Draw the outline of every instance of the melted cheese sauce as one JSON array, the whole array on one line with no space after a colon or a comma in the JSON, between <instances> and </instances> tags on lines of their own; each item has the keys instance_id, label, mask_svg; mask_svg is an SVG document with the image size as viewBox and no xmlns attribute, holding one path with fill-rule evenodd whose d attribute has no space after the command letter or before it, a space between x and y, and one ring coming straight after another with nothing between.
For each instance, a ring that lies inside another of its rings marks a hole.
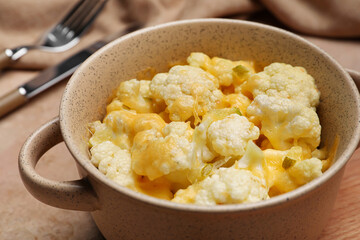
<instances>
[{"instance_id":1,"label":"melted cheese sauce","mask_svg":"<svg viewBox=\"0 0 360 240\"><path fill-rule=\"evenodd\" d=\"M254 202L263 200L292 190L320 176L331 165L336 151L336 142L331 150L319 149L321 127L315 110L320 96L313 79L303 68L281 63L274 63L262 69L253 61L233 61L217 57L212 58L202 53L193 53L187 58L188 65L175 65L166 73L158 73L151 80L133 79L121 83L113 100L107 107L107 113L104 119L88 124L92 135L89 141L92 163L106 176L123 186L148 195L180 203L188 203L208 205ZM301 94L294 93L294 88L298 89L303 85Z\"/></svg>"}]
</instances>

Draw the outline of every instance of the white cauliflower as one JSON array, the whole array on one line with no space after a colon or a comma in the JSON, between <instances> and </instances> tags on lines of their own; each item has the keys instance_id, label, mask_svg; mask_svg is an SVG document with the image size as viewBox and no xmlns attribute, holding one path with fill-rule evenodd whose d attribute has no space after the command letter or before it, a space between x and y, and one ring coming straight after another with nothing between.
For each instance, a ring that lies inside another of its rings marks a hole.
<instances>
[{"instance_id":1,"label":"white cauliflower","mask_svg":"<svg viewBox=\"0 0 360 240\"><path fill-rule=\"evenodd\" d=\"M88 128L92 135L89 140L89 143L90 147L96 146L97 145L104 141L113 139L112 138L111 136L112 134L112 130L106 126L106 124L100 122L100 121L96 121L91 123L88 125Z\"/></svg>"},{"instance_id":2,"label":"white cauliflower","mask_svg":"<svg viewBox=\"0 0 360 240\"><path fill-rule=\"evenodd\" d=\"M233 167L239 169L246 169L250 171L256 176L263 180L264 184L265 183L265 179L264 168L266 168L266 163L264 157L263 151L252 141L248 141L246 148L245 154L237 161L235 163Z\"/></svg>"},{"instance_id":3,"label":"white cauliflower","mask_svg":"<svg viewBox=\"0 0 360 240\"><path fill-rule=\"evenodd\" d=\"M132 168L137 175L147 176L151 181L162 176L167 175L173 172L185 170L191 168L191 163L188 156L191 149L191 141L193 129L187 123L181 122L172 122L165 127L162 133L153 129L140 132L136 134L133 141L132 154Z\"/></svg>"},{"instance_id":4,"label":"white cauliflower","mask_svg":"<svg viewBox=\"0 0 360 240\"><path fill-rule=\"evenodd\" d=\"M96 121L88 125L92 134L92 136L89 141L92 147L106 140L113 142L116 145L123 149L126 149L130 151L132 144L132 140L135 134L142 131L150 129L154 129L158 131L162 131L166 124L162 118L158 114L152 113L137 113L131 110L131 111L123 109L122 106L117 103L117 100L112 102L109 106L115 110L110 111L108 115L104 119L103 123Z\"/></svg>"},{"instance_id":5,"label":"white cauliflower","mask_svg":"<svg viewBox=\"0 0 360 240\"><path fill-rule=\"evenodd\" d=\"M222 119L214 122L209 126L208 131L208 140L210 141L213 148L216 152L223 156L242 156L245 152L246 146L249 141L254 140L258 138L260 133L259 129L245 117L237 114L232 114Z\"/></svg>"},{"instance_id":6,"label":"white cauliflower","mask_svg":"<svg viewBox=\"0 0 360 240\"><path fill-rule=\"evenodd\" d=\"M299 185L303 185L318 177L322 175L322 168L323 166L322 161L316 158L309 158L311 159L307 159L300 161L296 162L296 164L288 169L288 173L295 183Z\"/></svg>"},{"instance_id":7,"label":"white cauliflower","mask_svg":"<svg viewBox=\"0 0 360 240\"><path fill-rule=\"evenodd\" d=\"M261 179L260 179L247 170L231 168L220 168L212 175L207 177L203 180L192 185L185 189L177 191L172 201L179 203L192 203L202 205L231 204L234 203L250 203L264 200L269 198L267 188L262 183Z\"/></svg>"},{"instance_id":8,"label":"white cauliflower","mask_svg":"<svg viewBox=\"0 0 360 240\"><path fill-rule=\"evenodd\" d=\"M309 156L303 148L299 146L294 146L288 150L281 150L267 149L263 151L265 159L264 172L267 182L268 187L271 189L272 195L279 195L277 194L288 192L295 189L300 186L322 175L323 162L317 158Z\"/></svg>"},{"instance_id":9,"label":"white cauliflower","mask_svg":"<svg viewBox=\"0 0 360 240\"><path fill-rule=\"evenodd\" d=\"M241 86L241 91L246 92L250 92L254 98L259 95L265 94L269 96L276 96L290 99L307 107L316 107L319 103L320 93L316 87L314 78L306 72L305 68L299 67L294 67L288 64L280 63L273 63L266 67L265 67L263 71L253 75Z\"/></svg>"},{"instance_id":10,"label":"white cauliflower","mask_svg":"<svg viewBox=\"0 0 360 240\"><path fill-rule=\"evenodd\" d=\"M285 98L277 97L270 97L266 95L258 95L250 105L247 110L248 115L257 118L261 121L261 133L265 135L275 149L284 150L291 148L295 144L303 145L304 144L308 146L313 150L319 145L320 141L321 126L320 125L318 116L313 109Z\"/></svg>"},{"instance_id":11,"label":"white cauliflower","mask_svg":"<svg viewBox=\"0 0 360 240\"><path fill-rule=\"evenodd\" d=\"M150 85L151 81L145 80L139 80L134 79L122 82L119 86L117 90L117 97L123 104L129 108L134 110L140 113L148 113L154 111L154 106L153 102L151 98Z\"/></svg>"},{"instance_id":12,"label":"white cauliflower","mask_svg":"<svg viewBox=\"0 0 360 240\"><path fill-rule=\"evenodd\" d=\"M154 98L160 99L165 101L170 120L175 121L187 121L192 115L196 119L212 109L219 103L223 95L221 91L218 89L219 85L218 80L212 75L199 68L188 66L178 66L171 67L169 73L160 73L154 76L149 87Z\"/></svg>"},{"instance_id":13,"label":"white cauliflower","mask_svg":"<svg viewBox=\"0 0 360 240\"><path fill-rule=\"evenodd\" d=\"M124 110L117 110L109 113L104 119L103 123L97 127L93 133L93 135L90 140L91 143L95 142L99 142L104 139L111 141L116 145L123 149L130 150L131 146L131 142L133 127L133 123L137 116L136 112L132 111Z\"/></svg>"},{"instance_id":14,"label":"white cauliflower","mask_svg":"<svg viewBox=\"0 0 360 240\"><path fill-rule=\"evenodd\" d=\"M238 108L224 108L222 109L215 109L211 111L204 115L201 124L195 127L192 140L192 146L190 156L192 163L192 171L189 175L188 179L189 178L191 182L197 181L197 178L202 177L202 169L207 167L205 163L209 163L216 159L216 165L219 167L224 164L234 156L222 156L221 155L219 159L219 153L215 151L212 145L211 140L208 135L208 130L211 124L217 121L222 120L232 114L236 114L237 115L242 114ZM216 135L216 131L221 131L221 129L217 129L213 128L213 134ZM213 140L216 141L215 136L213 136ZM225 139L219 139L220 142ZM223 146L219 146L219 150L220 148ZM221 150L218 151L221 152Z\"/></svg>"},{"instance_id":15,"label":"white cauliflower","mask_svg":"<svg viewBox=\"0 0 360 240\"><path fill-rule=\"evenodd\" d=\"M127 131L122 131L126 129L114 129L112 125L109 126L109 125L105 123L101 123L100 121L97 121L90 124L90 130L92 133L92 135L89 141L91 147L95 146L103 142L104 141L110 141L116 145L123 149L130 149L130 145L131 145ZM118 120L121 121L121 119Z\"/></svg>"},{"instance_id":16,"label":"white cauliflower","mask_svg":"<svg viewBox=\"0 0 360 240\"><path fill-rule=\"evenodd\" d=\"M331 150L316 150L320 142L321 127L315 110L319 102L319 94L314 80L303 68L281 63L274 63L264 68L263 72L256 73L254 62L229 60L218 57L211 58L203 53L192 53L187 60L190 65L178 65L171 68L168 73L157 73L151 81L133 79L121 83L117 90L116 95L106 109L107 113L102 123L98 120L88 125L92 135L89 141L92 164L108 177L123 186L148 195L181 203L191 203L205 205L248 203L260 201L292 190L320 176L330 165L335 155L337 143Z\"/></svg>"},{"instance_id":17,"label":"white cauliflower","mask_svg":"<svg viewBox=\"0 0 360 240\"><path fill-rule=\"evenodd\" d=\"M242 61L232 61L227 59L216 57L211 58L207 56L207 55L203 53L195 52L190 55L187 60L190 66L198 67L203 69L207 71L219 79L219 84L222 86L229 86L234 83L236 85L240 84L248 78L252 74L250 73L255 73L254 67L252 62Z\"/></svg>"},{"instance_id":18,"label":"white cauliflower","mask_svg":"<svg viewBox=\"0 0 360 240\"><path fill-rule=\"evenodd\" d=\"M114 144L110 141L105 141L89 149L92 155L91 160L94 166L98 167L99 171L101 172L109 178L121 185L130 188L135 189L135 180L133 172L131 168L131 157L129 151L122 149Z\"/></svg>"}]
</instances>

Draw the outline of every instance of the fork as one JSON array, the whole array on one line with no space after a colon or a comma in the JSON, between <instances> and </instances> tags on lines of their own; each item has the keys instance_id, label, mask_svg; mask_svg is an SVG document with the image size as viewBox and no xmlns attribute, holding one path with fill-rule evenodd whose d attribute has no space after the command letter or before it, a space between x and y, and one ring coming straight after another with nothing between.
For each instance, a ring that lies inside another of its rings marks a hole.
<instances>
[{"instance_id":1,"label":"fork","mask_svg":"<svg viewBox=\"0 0 360 240\"><path fill-rule=\"evenodd\" d=\"M62 20L40 38L36 44L21 46L11 49L5 49L0 55L0 70L9 66L26 54L29 50L38 49L50 52L61 52L70 49L78 43L81 35L87 30L104 6L107 0L80 0L67 14Z\"/></svg>"}]
</instances>

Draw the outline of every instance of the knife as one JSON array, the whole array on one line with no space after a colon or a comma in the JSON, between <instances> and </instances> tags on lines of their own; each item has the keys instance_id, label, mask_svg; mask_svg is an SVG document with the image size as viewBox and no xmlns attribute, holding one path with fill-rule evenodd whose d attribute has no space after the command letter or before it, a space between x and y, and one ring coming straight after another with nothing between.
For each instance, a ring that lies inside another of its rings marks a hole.
<instances>
[{"instance_id":1,"label":"knife","mask_svg":"<svg viewBox=\"0 0 360 240\"><path fill-rule=\"evenodd\" d=\"M65 79L75 72L75 71L81 64L85 60L96 51L111 41L116 39L126 34L134 31L140 28L140 24L131 24L125 29L117 33L110 35L104 39L94 43L87 47L81 50L75 54L56 65L48 68L44 70L35 77L26 83L11 91L0 98L0 118L28 102L30 99L59 82Z\"/></svg>"}]
</instances>

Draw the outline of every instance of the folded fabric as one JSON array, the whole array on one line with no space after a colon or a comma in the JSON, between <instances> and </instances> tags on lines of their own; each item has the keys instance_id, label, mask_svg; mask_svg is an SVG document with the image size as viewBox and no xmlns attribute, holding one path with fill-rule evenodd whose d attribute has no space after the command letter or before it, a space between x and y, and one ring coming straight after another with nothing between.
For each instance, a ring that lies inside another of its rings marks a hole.
<instances>
[{"instance_id":1,"label":"folded fabric","mask_svg":"<svg viewBox=\"0 0 360 240\"><path fill-rule=\"evenodd\" d=\"M360 37L360 0L289 0L291 1L283 0L261 0L268 10L274 14L281 22L293 29L303 33L319 36L334 37Z\"/></svg>"},{"instance_id":2,"label":"folded fabric","mask_svg":"<svg viewBox=\"0 0 360 240\"><path fill-rule=\"evenodd\" d=\"M31 51L17 62L11 68L32 69L41 69L56 63L85 46L109 34L120 30L128 23L134 21L142 22L146 25L152 25L182 19L217 17L234 17L244 19L262 10L270 11L276 18L291 29L301 33L331 37L360 37L360 0L348 0L344 1L334 0L325 1L321 0L263 0L259 1L251 0L157 0L110 0L90 30L77 46L72 49L62 53L50 53L39 51ZM0 49L11 48L21 45L34 43L43 33L63 17L66 12L75 4L75 0L54 0L50 1L42 0L14 0L10 1L0 1Z\"/></svg>"}]
</instances>

